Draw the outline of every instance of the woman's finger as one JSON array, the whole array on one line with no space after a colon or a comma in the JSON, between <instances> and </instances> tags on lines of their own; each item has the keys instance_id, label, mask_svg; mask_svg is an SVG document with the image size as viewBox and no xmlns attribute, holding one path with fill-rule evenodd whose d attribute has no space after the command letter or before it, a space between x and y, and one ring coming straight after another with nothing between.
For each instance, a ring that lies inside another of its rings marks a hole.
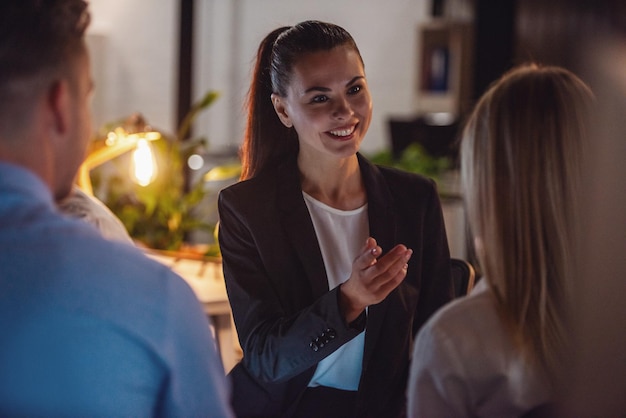
<instances>
[{"instance_id":1,"label":"woman's finger","mask_svg":"<svg viewBox=\"0 0 626 418\"><path fill-rule=\"evenodd\" d=\"M382 249L377 244L374 238L369 237L361 251L360 255L357 256L353 264L360 270L364 269L372 265L376 264L378 258L382 253Z\"/></svg>"},{"instance_id":2,"label":"woman's finger","mask_svg":"<svg viewBox=\"0 0 626 418\"><path fill-rule=\"evenodd\" d=\"M399 244L386 254L378 259L375 268L377 275L381 275L388 271L393 266L397 266L398 264L402 266L408 262L412 254L412 250L408 249L403 245ZM396 271L392 272L395 274Z\"/></svg>"}]
</instances>

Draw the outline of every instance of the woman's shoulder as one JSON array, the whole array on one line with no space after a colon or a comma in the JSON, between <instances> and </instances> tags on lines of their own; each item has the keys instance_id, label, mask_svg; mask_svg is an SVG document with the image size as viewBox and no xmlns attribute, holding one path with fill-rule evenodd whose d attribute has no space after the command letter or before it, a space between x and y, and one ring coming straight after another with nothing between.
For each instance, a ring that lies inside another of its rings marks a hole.
<instances>
[{"instance_id":1,"label":"woman's shoulder","mask_svg":"<svg viewBox=\"0 0 626 418\"><path fill-rule=\"evenodd\" d=\"M247 192L258 189L266 190L274 188L279 188L285 185L299 184L298 179L298 170L296 158L285 158L284 160L276 164L268 166L256 174L252 177L239 181L223 189L222 191L239 192Z\"/></svg>"},{"instance_id":2,"label":"woman's shoulder","mask_svg":"<svg viewBox=\"0 0 626 418\"><path fill-rule=\"evenodd\" d=\"M461 385L455 387L464 394L463 402L464 408L475 411L474 416L519 416L524 410L546 401L549 391L544 375L531 364L516 346L497 313L495 296L481 278L480 285L470 295L454 300L434 314L420 331L416 340L413 355L412 378L428 388L432 387L432 380L442 384L437 387L444 387L444 382L456 382ZM452 402L453 398L448 397L446 402Z\"/></svg>"},{"instance_id":3,"label":"woman's shoulder","mask_svg":"<svg viewBox=\"0 0 626 418\"><path fill-rule=\"evenodd\" d=\"M240 181L225 188L220 191L218 197L218 209L221 221L225 221L228 213L235 213L246 217L266 211L262 208L271 202L275 202L276 199L272 198L273 194L267 182L259 182L257 177Z\"/></svg>"},{"instance_id":4,"label":"woman's shoulder","mask_svg":"<svg viewBox=\"0 0 626 418\"><path fill-rule=\"evenodd\" d=\"M456 299L439 309L420 330L415 341L414 357L421 359L415 364L416 369L438 367L437 374L441 376L457 376L487 381L500 374L502 367L507 367L512 348L507 340L503 326L498 317L494 298L489 289L485 288L464 297Z\"/></svg>"},{"instance_id":5,"label":"woman's shoulder","mask_svg":"<svg viewBox=\"0 0 626 418\"><path fill-rule=\"evenodd\" d=\"M253 214L257 217L264 215L269 215L277 211L280 207L293 205L297 199L302 199L301 191L297 173L285 166L277 167L262 172L254 177L240 181L221 190L218 197L218 207L219 211L229 209L242 214Z\"/></svg>"},{"instance_id":6,"label":"woman's shoulder","mask_svg":"<svg viewBox=\"0 0 626 418\"><path fill-rule=\"evenodd\" d=\"M375 164L361 156L360 158L362 171L367 171L366 177L374 178L379 177L384 179L392 191L395 189L402 189L406 192L406 189L422 191L429 193L436 190L436 184L433 179L427 177L422 175L393 167L383 165Z\"/></svg>"},{"instance_id":7,"label":"woman's shoulder","mask_svg":"<svg viewBox=\"0 0 626 418\"><path fill-rule=\"evenodd\" d=\"M222 189L219 194L221 200L226 199L230 201L242 201L257 200L261 197L266 197L273 193L279 182L278 177L273 173L267 172L251 178L239 181Z\"/></svg>"},{"instance_id":8,"label":"woman's shoulder","mask_svg":"<svg viewBox=\"0 0 626 418\"><path fill-rule=\"evenodd\" d=\"M439 196L436 184L433 179L414 173L405 171L391 167L383 166L376 166L382 177L394 201L401 207L414 211L421 209L425 210L439 204Z\"/></svg>"},{"instance_id":9,"label":"woman's shoulder","mask_svg":"<svg viewBox=\"0 0 626 418\"><path fill-rule=\"evenodd\" d=\"M390 182L409 185L412 187L417 187L426 190L433 190L436 188L436 184L434 180L430 178L420 174L407 171L395 168L394 167L382 166L377 165L377 167L385 178Z\"/></svg>"},{"instance_id":10,"label":"woman's shoulder","mask_svg":"<svg viewBox=\"0 0 626 418\"><path fill-rule=\"evenodd\" d=\"M399 181L404 181L417 183L421 183L427 185L431 185L435 182L430 178L425 176L417 173L404 170L394 167L376 164L375 165L385 177L395 179Z\"/></svg>"},{"instance_id":11,"label":"woman's shoulder","mask_svg":"<svg viewBox=\"0 0 626 418\"><path fill-rule=\"evenodd\" d=\"M482 334L488 335L496 332L501 325L497 312L494 298L488 286L482 279L472 293L464 297L458 298L445 305L434 314L424 326L423 330L446 339L454 339L458 341L471 341L484 338Z\"/></svg>"}]
</instances>

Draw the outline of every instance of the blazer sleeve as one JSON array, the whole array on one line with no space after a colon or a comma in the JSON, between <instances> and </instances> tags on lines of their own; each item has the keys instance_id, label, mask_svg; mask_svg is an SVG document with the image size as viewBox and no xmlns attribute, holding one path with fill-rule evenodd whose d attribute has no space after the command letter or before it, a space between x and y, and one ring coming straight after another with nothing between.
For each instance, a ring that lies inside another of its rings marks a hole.
<instances>
[{"instance_id":1,"label":"blazer sleeve","mask_svg":"<svg viewBox=\"0 0 626 418\"><path fill-rule=\"evenodd\" d=\"M422 223L424 232L421 267L422 271L422 279L420 293L414 325L414 335L425 322L441 307L453 299L453 292L450 268L450 256L441 203L434 183L431 179L430 195L426 198L428 203Z\"/></svg>"},{"instance_id":2,"label":"blazer sleeve","mask_svg":"<svg viewBox=\"0 0 626 418\"><path fill-rule=\"evenodd\" d=\"M243 363L250 375L261 381L277 383L285 381L310 369L311 375L317 363L362 331L349 326L340 311L337 288L326 293L316 300L302 296L303 286L291 286L293 282L298 280L305 284L304 271L298 268L298 260L289 249L289 244L279 232L275 235L271 233L281 228L258 204L254 210L250 210L250 198L241 190L231 189L224 189L219 195L218 206L220 220L219 239L227 290L239 339L244 352ZM273 269L277 263L283 265L281 274L276 274ZM293 303L293 298L307 303Z\"/></svg>"}]
</instances>

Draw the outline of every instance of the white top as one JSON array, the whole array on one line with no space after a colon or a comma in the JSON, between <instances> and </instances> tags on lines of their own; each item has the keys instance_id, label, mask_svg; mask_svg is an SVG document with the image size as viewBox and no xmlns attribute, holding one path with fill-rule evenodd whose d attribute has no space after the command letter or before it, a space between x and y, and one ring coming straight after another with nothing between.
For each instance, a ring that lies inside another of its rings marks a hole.
<instances>
[{"instance_id":1,"label":"white top","mask_svg":"<svg viewBox=\"0 0 626 418\"><path fill-rule=\"evenodd\" d=\"M304 197L317 235L329 282L329 289L333 289L348 279L352 270L352 262L362 248L369 234L367 204L355 210L344 211L333 208L317 200L303 192ZM347 390L357 390L361 374L365 335L365 330L320 362L309 384L310 387L319 386L324 386Z\"/></svg>"},{"instance_id":2,"label":"white top","mask_svg":"<svg viewBox=\"0 0 626 418\"><path fill-rule=\"evenodd\" d=\"M519 416L532 408L548 401L550 395L549 386L544 374L529 364L515 347L510 336L497 314L494 296L484 279L478 283L469 296L453 301L438 311L424 326L418 334L415 342L407 392L409 417L497 417L502 418Z\"/></svg>"},{"instance_id":3,"label":"white top","mask_svg":"<svg viewBox=\"0 0 626 418\"><path fill-rule=\"evenodd\" d=\"M61 212L74 218L77 218L95 226L99 230L103 237L112 240L128 243L134 245L132 239L122 223L111 210L95 197L87 194L78 187L74 187L72 193L62 201L57 203Z\"/></svg>"}]
</instances>

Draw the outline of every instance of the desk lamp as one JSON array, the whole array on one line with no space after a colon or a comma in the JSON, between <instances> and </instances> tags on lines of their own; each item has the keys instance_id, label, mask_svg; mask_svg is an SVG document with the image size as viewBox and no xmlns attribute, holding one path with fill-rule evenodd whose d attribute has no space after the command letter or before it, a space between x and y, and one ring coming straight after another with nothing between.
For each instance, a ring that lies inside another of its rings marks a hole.
<instances>
[{"instance_id":1,"label":"desk lamp","mask_svg":"<svg viewBox=\"0 0 626 418\"><path fill-rule=\"evenodd\" d=\"M79 186L86 194L94 195L90 175L90 171L108 161L128 152L133 151L130 170L130 176L138 185L145 186L151 183L156 177L157 171L156 160L148 142L161 139L161 134L151 129L142 116L136 113L132 115L121 124L115 127L108 132L104 141L94 141L88 155L79 169L77 182Z\"/></svg>"}]
</instances>

